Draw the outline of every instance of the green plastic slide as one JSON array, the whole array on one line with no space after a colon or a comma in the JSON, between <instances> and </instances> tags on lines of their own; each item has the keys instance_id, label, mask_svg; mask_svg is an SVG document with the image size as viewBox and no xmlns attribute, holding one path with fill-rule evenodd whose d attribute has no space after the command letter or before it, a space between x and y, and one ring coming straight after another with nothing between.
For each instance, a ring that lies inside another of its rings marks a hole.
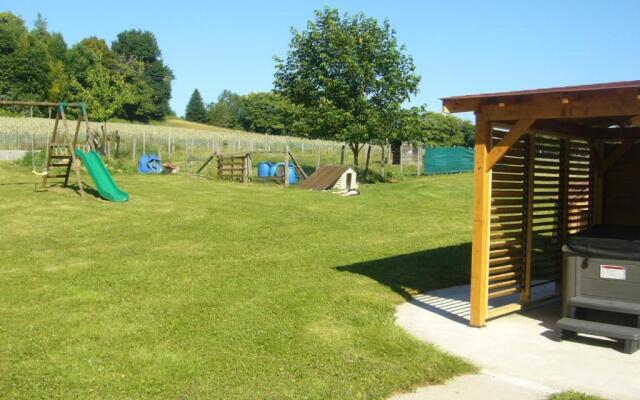
<instances>
[{"instance_id":1,"label":"green plastic slide","mask_svg":"<svg viewBox=\"0 0 640 400\"><path fill-rule=\"evenodd\" d=\"M100 196L106 200L117 202L124 202L129 199L129 195L117 186L108 170L106 168L99 155L93 150L86 153L79 148L78 147L75 151L76 156L80 159L89 173L98 190Z\"/></svg>"}]
</instances>

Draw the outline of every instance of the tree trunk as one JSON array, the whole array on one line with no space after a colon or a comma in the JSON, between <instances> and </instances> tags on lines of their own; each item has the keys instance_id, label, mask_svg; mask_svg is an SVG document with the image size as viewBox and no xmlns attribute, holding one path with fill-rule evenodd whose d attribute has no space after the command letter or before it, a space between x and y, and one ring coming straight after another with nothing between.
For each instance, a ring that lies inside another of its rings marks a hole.
<instances>
[{"instance_id":1,"label":"tree trunk","mask_svg":"<svg viewBox=\"0 0 640 400\"><path fill-rule=\"evenodd\" d=\"M367 149L365 165L365 167L363 175L363 182L366 182L367 180L369 170L370 160L371 150L371 146L372 145L368 144Z\"/></svg>"},{"instance_id":2,"label":"tree trunk","mask_svg":"<svg viewBox=\"0 0 640 400\"><path fill-rule=\"evenodd\" d=\"M120 140L120 135L118 130L116 130L115 137L116 143L115 156L116 160L119 156Z\"/></svg>"},{"instance_id":3,"label":"tree trunk","mask_svg":"<svg viewBox=\"0 0 640 400\"><path fill-rule=\"evenodd\" d=\"M102 151L103 155L108 156L110 155L109 134L108 136L107 125L107 121L105 120L102 126L103 141L102 142Z\"/></svg>"},{"instance_id":4,"label":"tree trunk","mask_svg":"<svg viewBox=\"0 0 640 400\"><path fill-rule=\"evenodd\" d=\"M352 152L353 156L353 164L355 169L358 170L359 163L358 162L359 153L362 147L360 146L356 143L357 144L349 144L349 146Z\"/></svg>"},{"instance_id":5,"label":"tree trunk","mask_svg":"<svg viewBox=\"0 0 640 400\"><path fill-rule=\"evenodd\" d=\"M385 151L386 149L384 145L381 145L381 175L384 181L385 179L386 181L386 172L385 168L386 166L386 162Z\"/></svg>"}]
</instances>

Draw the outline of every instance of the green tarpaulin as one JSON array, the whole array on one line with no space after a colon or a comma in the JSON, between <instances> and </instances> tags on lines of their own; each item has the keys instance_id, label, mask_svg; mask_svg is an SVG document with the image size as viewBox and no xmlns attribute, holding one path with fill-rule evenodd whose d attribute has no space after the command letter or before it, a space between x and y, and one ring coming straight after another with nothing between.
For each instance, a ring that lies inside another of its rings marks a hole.
<instances>
[{"instance_id":1,"label":"green tarpaulin","mask_svg":"<svg viewBox=\"0 0 640 400\"><path fill-rule=\"evenodd\" d=\"M424 158L424 175L452 173L469 172L473 171L474 156L474 152L472 148L458 147L442 147L440 148L429 148L425 149Z\"/></svg>"}]
</instances>

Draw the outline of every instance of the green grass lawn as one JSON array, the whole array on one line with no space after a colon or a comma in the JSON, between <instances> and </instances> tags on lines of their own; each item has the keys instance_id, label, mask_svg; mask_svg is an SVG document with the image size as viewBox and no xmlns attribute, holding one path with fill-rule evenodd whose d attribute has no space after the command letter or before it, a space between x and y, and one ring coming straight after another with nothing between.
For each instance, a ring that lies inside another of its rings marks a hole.
<instances>
[{"instance_id":1,"label":"green grass lawn","mask_svg":"<svg viewBox=\"0 0 640 400\"><path fill-rule=\"evenodd\" d=\"M262 184L243 184L174 176L114 175L117 183L132 196L126 204L107 203L90 196L81 199L70 189L34 192L39 179L24 169L0 163L0 294L0 398L245 398L374 399L475 371L473 367L409 336L394 324L394 307L413 292L468 282L471 188L470 174L434 177L362 187L362 196L347 198Z\"/></svg>"},{"instance_id":2,"label":"green grass lawn","mask_svg":"<svg viewBox=\"0 0 640 400\"><path fill-rule=\"evenodd\" d=\"M565 391L551 396L546 400L604 400L606 399L596 396L588 395L583 393L572 391Z\"/></svg>"}]
</instances>

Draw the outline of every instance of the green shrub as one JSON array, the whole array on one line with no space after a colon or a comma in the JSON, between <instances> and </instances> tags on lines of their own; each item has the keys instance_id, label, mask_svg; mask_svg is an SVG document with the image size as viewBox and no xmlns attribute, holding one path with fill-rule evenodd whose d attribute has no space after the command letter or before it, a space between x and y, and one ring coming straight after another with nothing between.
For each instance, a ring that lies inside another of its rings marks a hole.
<instances>
[{"instance_id":1,"label":"green shrub","mask_svg":"<svg viewBox=\"0 0 640 400\"><path fill-rule=\"evenodd\" d=\"M547 400L605 400L605 399L597 396L589 395L582 393L574 391L567 391L555 394L548 397Z\"/></svg>"},{"instance_id":2,"label":"green shrub","mask_svg":"<svg viewBox=\"0 0 640 400\"><path fill-rule=\"evenodd\" d=\"M33 152L29 151L16 163L21 166L27 168L33 168L35 163L35 169L39 171L44 169L46 161L46 151L37 151Z\"/></svg>"}]
</instances>

